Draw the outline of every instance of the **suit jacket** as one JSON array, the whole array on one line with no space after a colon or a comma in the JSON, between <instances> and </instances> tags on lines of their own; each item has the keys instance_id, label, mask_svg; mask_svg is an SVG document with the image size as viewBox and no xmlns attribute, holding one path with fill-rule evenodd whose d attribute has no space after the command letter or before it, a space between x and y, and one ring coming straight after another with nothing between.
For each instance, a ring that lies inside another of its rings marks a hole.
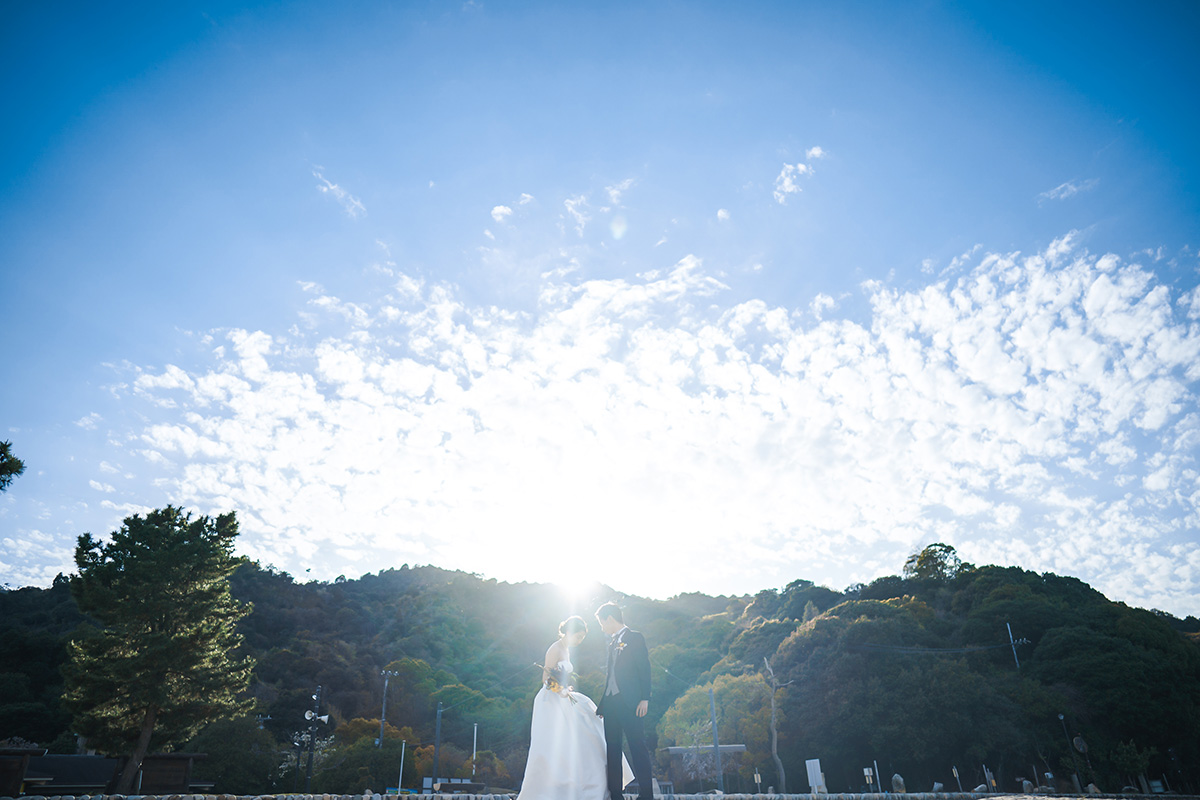
<instances>
[{"instance_id":1,"label":"suit jacket","mask_svg":"<svg viewBox=\"0 0 1200 800\"><path fill-rule=\"evenodd\" d=\"M632 706L643 700L649 701L651 697L651 671L647 645L643 635L639 632L626 628L623 632L613 663L612 670L615 675L620 702ZM604 704L613 698L605 693L598 704L597 713L602 715ZM605 692L608 684L608 675L606 675Z\"/></svg>"}]
</instances>

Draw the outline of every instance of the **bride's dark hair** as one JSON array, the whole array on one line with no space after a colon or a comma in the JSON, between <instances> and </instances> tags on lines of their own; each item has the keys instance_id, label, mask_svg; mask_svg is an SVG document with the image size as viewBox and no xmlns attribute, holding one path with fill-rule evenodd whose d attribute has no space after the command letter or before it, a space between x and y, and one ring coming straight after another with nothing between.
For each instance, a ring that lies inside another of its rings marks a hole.
<instances>
[{"instance_id":1,"label":"bride's dark hair","mask_svg":"<svg viewBox=\"0 0 1200 800\"><path fill-rule=\"evenodd\" d=\"M578 632L582 632L586 635L588 631L588 627L586 621L579 616L572 616L560 623L558 630L560 636L566 636Z\"/></svg>"}]
</instances>

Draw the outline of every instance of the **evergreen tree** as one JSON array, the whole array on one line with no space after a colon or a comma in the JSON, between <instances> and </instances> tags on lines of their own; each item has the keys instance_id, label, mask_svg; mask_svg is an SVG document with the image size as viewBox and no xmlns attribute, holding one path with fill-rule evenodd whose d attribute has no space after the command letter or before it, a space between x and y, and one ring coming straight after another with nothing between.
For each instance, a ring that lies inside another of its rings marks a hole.
<instances>
[{"instance_id":1,"label":"evergreen tree","mask_svg":"<svg viewBox=\"0 0 1200 800\"><path fill-rule=\"evenodd\" d=\"M903 567L904 578L944 582L951 579L962 573L974 571L974 565L962 561L952 546L940 542L931 544L918 553L910 554Z\"/></svg>"},{"instance_id":2,"label":"evergreen tree","mask_svg":"<svg viewBox=\"0 0 1200 800\"><path fill-rule=\"evenodd\" d=\"M15 478L23 473L25 469L25 463L11 453L11 441L0 441L0 491L6 491Z\"/></svg>"},{"instance_id":3,"label":"evergreen tree","mask_svg":"<svg viewBox=\"0 0 1200 800\"><path fill-rule=\"evenodd\" d=\"M85 534L79 538L74 557L80 574L72 579L72 591L81 610L100 623L101 628L88 628L71 643L69 661L64 669L66 706L74 715L76 732L87 736L93 747L112 754L130 754L115 791L126 794L152 742L161 749L191 738L206 722L247 710L250 703L237 697L247 687L253 663L250 658L236 660L231 652L242 643L234 624L250 610L230 596L228 577L238 564L231 551L238 530L234 513L194 519L179 508L171 507L128 517L106 545Z\"/></svg>"}]
</instances>

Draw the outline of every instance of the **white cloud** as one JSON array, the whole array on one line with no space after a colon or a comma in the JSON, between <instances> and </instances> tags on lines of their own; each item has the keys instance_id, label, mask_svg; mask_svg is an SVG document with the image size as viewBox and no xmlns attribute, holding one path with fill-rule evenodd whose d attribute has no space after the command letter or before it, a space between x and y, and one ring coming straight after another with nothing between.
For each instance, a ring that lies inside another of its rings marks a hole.
<instances>
[{"instance_id":1,"label":"white cloud","mask_svg":"<svg viewBox=\"0 0 1200 800\"><path fill-rule=\"evenodd\" d=\"M953 258L948 266L942 274L945 275L959 271L971 261L983 248L983 244L975 244L972 248Z\"/></svg>"},{"instance_id":2,"label":"white cloud","mask_svg":"<svg viewBox=\"0 0 1200 800\"><path fill-rule=\"evenodd\" d=\"M825 151L819 146L815 146L806 150L806 158L810 160L820 159L826 156Z\"/></svg>"},{"instance_id":3,"label":"white cloud","mask_svg":"<svg viewBox=\"0 0 1200 800\"><path fill-rule=\"evenodd\" d=\"M382 308L358 306L367 319L346 335L237 333L209 368L147 376L139 391L184 394L179 409L156 408L139 444L170 468L172 497L205 510L238 509L247 553L292 570L330 577L360 564L345 554L371 552L370 568L412 561L462 568L505 579L556 580L562 566L538 546L569 529L579 541L611 540L614 552L588 552L582 571L643 594L750 591L801 575L838 586L896 569L910 551L932 540L950 541L968 560L1074 573L1129 602L1200 613L1200 492L1196 476L1200 426L1194 413L1200 339L1165 287L1137 267L1076 251L1070 236L1031 256L984 253L962 276L908 291L868 282L869 324L827 318L838 302L822 294L798 310L754 300L721 302L726 289L692 256L636 280L582 278L576 270L546 270L536 312L469 306L452 287L411 282ZM641 553L632 568L623 552Z\"/></svg>"},{"instance_id":4,"label":"white cloud","mask_svg":"<svg viewBox=\"0 0 1200 800\"><path fill-rule=\"evenodd\" d=\"M512 215L513 211L510 207L502 205L496 205L491 211L492 218L497 222L503 222L508 217Z\"/></svg>"},{"instance_id":5,"label":"white cloud","mask_svg":"<svg viewBox=\"0 0 1200 800\"><path fill-rule=\"evenodd\" d=\"M102 419L102 418L97 412L92 412L87 415L75 421L74 425L87 430L94 430Z\"/></svg>"},{"instance_id":6,"label":"white cloud","mask_svg":"<svg viewBox=\"0 0 1200 800\"><path fill-rule=\"evenodd\" d=\"M775 181L774 198L779 204L785 204L788 195L802 191L796 180L802 175L811 174L811 170L805 163L798 163L793 165L785 163Z\"/></svg>"},{"instance_id":7,"label":"white cloud","mask_svg":"<svg viewBox=\"0 0 1200 800\"><path fill-rule=\"evenodd\" d=\"M608 195L610 201L614 206L619 204L624 193L634 184L634 178L628 178L614 185L606 187L605 191Z\"/></svg>"},{"instance_id":8,"label":"white cloud","mask_svg":"<svg viewBox=\"0 0 1200 800\"><path fill-rule=\"evenodd\" d=\"M355 218L366 215L366 209L360 200L339 186L326 179L320 171L314 171L313 175L321 182L317 185L318 190L333 197L342 207L348 216Z\"/></svg>"},{"instance_id":9,"label":"white cloud","mask_svg":"<svg viewBox=\"0 0 1200 800\"><path fill-rule=\"evenodd\" d=\"M819 292L810 303L810 311L818 320L822 319L826 311L832 310L837 307L836 301L832 297Z\"/></svg>"},{"instance_id":10,"label":"white cloud","mask_svg":"<svg viewBox=\"0 0 1200 800\"><path fill-rule=\"evenodd\" d=\"M522 193L519 198L518 204L523 205L533 202L535 198L531 195L527 193Z\"/></svg>"},{"instance_id":11,"label":"white cloud","mask_svg":"<svg viewBox=\"0 0 1200 800\"><path fill-rule=\"evenodd\" d=\"M1069 181L1038 195L1038 202L1042 203L1048 200L1064 200L1080 193L1092 190L1099 184L1099 179L1090 179L1078 182Z\"/></svg>"},{"instance_id":12,"label":"white cloud","mask_svg":"<svg viewBox=\"0 0 1200 800\"><path fill-rule=\"evenodd\" d=\"M94 480L89 480L89 486L94 490L106 493L111 493L115 491L115 488L109 484L104 484Z\"/></svg>"},{"instance_id":13,"label":"white cloud","mask_svg":"<svg viewBox=\"0 0 1200 800\"><path fill-rule=\"evenodd\" d=\"M578 234L582 237L587 223L591 218L590 214L586 212L587 204L586 196L582 195L578 195L564 201L564 205L568 213L575 222L575 228Z\"/></svg>"},{"instance_id":14,"label":"white cloud","mask_svg":"<svg viewBox=\"0 0 1200 800\"><path fill-rule=\"evenodd\" d=\"M719 221L726 221L730 219L730 212L726 209L722 208L718 210L716 216Z\"/></svg>"}]
</instances>

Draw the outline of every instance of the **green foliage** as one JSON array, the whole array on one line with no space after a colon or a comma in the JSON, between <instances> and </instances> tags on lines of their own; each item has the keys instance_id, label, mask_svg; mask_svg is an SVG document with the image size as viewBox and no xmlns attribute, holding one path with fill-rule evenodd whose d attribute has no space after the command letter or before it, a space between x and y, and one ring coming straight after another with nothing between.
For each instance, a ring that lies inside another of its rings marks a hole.
<instances>
[{"instance_id":1,"label":"green foliage","mask_svg":"<svg viewBox=\"0 0 1200 800\"><path fill-rule=\"evenodd\" d=\"M722 743L746 743L750 752L725 762L728 788L747 785L754 768L773 776L767 727L769 700L760 672L766 654L784 686L778 693L781 751L792 791L804 791L804 758L820 757L832 791L861 789L863 765L877 760L885 776L900 771L912 787L955 783L948 767L956 763L968 788L982 781L979 763L994 769L1002 789L1014 789L1031 768L1069 776L1071 761L1060 712L1071 734L1086 738L1095 776L1079 768L1106 790L1120 789L1142 769L1153 774L1200 762L1200 625L1111 602L1078 579L1011 568L954 566L953 552L933 552L906 576L886 576L839 593L803 579L741 599L685 594L669 600L621 599L628 622L645 633L651 647L653 694L648 725L659 745L711 742L706 687L717 691ZM201 768L231 794L260 790L264 764L241 758L240 752L268 753L277 741L271 790L285 793L303 785L294 744L318 683L332 724L320 727L313 790L341 793L394 786L401 738L407 741L406 787L430 774L437 703L443 702L441 777L467 777L474 722L479 724L480 754L474 767L518 785L528 749L531 704L540 682L537 668L561 618L575 612L586 617L614 592L597 586L585 601L569 601L553 586L502 583L433 567L391 569L357 579L302 583L272 568L242 561L228 580L233 597L254 606L236 625L245 642L237 653L258 658L250 689L266 730L259 731L247 718L212 724L186 746L211 752ZM0 713L11 733L48 742L66 730L63 714L53 717L67 633L81 620L64 578L50 588L0 592ZM604 640L593 630L573 655L579 689L595 697L603 687ZM383 688L380 669L391 670L383 748L375 747ZM1018 672L1005 623L1020 640Z\"/></svg>"},{"instance_id":2,"label":"green foliage","mask_svg":"<svg viewBox=\"0 0 1200 800\"><path fill-rule=\"evenodd\" d=\"M1118 742L1114 747L1109 759L1113 767L1124 779L1126 785L1136 785L1136 776L1143 774L1147 771L1153 757L1157 755L1155 748L1139 749L1132 739L1127 742Z\"/></svg>"},{"instance_id":3,"label":"green foliage","mask_svg":"<svg viewBox=\"0 0 1200 800\"><path fill-rule=\"evenodd\" d=\"M761 617L740 633L729 646L728 654L730 658L742 663L756 666L761 664L764 657L768 657L774 654L782 642L797 629L797 623L791 620L761 619Z\"/></svg>"},{"instance_id":4,"label":"green foliage","mask_svg":"<svg viewBox=\"0 0 1200 800\"><path fill-rule=\"evenodd\" d=\"M469 754L467 750L452 743L443 743L439 753L438 778L447 778L464 777L469 774ZM433 758L435 748L432 744L416 748L414 755L414 764L417 774L424 777L433 777Z\"/></svg>"},{"instance_id":5,"label":"green foliage","mask_svg":"<svg viewBox=\"0 0 1200 800\"><path fill-rule=\"evenodd\" d=\"M85 534L79 538L75 559L80 572L70 585L80 608L100 624L83 628L69 647L70 660L64 669L66 706L74 715L75 728L94 747L111 754L127 754L151 742L162 749L187 740L205 724L248 707L237 695L246 687L253 661L249 657L235 658L230 654L241 642L233 626L249 609L230 597L228 577L237 564L230 554L238 526L234 515L194 518L171 506L127 519L106 545Z\"/></svg>"},{"instance_id":6,"label":"green foliage","mask_svg":"<svg viewBox=\"0 0 1200 800\"><path fill-rule=\"evenodd\" d=\"M969 763L980 763L1020 744L1013 703L992 682L971 671L964 659L907 654L902 648L930 646L937 643L924 625L933 619L924 603L908 598L889 602L853 601L841 604L802 628L782 644L772 662L781 679L793 681L781 694L786 715L779 726L793 760L784 759L790 774L804 775L798 753L820 754L828 776L854 774L855 765L868 764L885 752L889 761L905 765L905 776L927 775L956 759ZM896 647L896 652L868 649L875 646Z\"/></svg>"},{"instance_id":7,"label":"green foliage","mask_svg":"<svg viewBox=\"0 0 1200 800\"><path fill-rule=\"evenodd\" d=\"M750 780L756 766L770 760L770 688L761 676L754 672L736 676L722 675L709 684L693 687L683 694L664 715L658 729L660 745L697 746L694 757L684 759L691 764L692 777L714 778L708 756L712 743L709 689L713 689L718 731L722 743L746 744L747 752L736 760L736 768L745 780Z\"/></svg>"},{"instance_id":8,"label":"green foliage","mask_svg":"<svg viewBox=\"0 0 1200 800\"><path fill-rule=\"evenodd\" d=\"M394 787L399 776L402 748L405 752L404 786L414 789L419 782L418 768L414 758L416 736L410 728L397 731L397 737L386 736L380 747L374 743L378 733L377 720L373 732L351 743L337 746L327 754L321 769L314 774L313 787L314 792L343 793L362 793L368 789L381 793L388 787Z\"/></svg>"},{"instance_id":9,"label":"green foliage","mask_svg":"<svg viewBox=\"0 0 1200 800\"><path fill-rule=\"evenodd\" d=\"M373 742L379 737L380 729L380 719L369 720L359 717L340 725L334 730L334 740L337 745L342 746L351 744L363 738L371 738ZM383 738L390 738L399 739L403 738L401 732L389 722L384 722Z\"/></svg>"},{"instance_id":10,"label":"green foliage","mask_svg":"<svg viewBox=\"0 0 1200 800\"><path fill-rule=\"evenodd\" d=\"M905 578L912 580L938 581L943 582L957 577L960 572L968 572L974 569L972 565L962 562L952 546L942 543L934 543L920 551L909 556L904 565L903 572Z\"/></svg>"},{"instance_id":11,"label":"green foliage","mask_svg":"<svg viewBox=\"0 0 1200 800\"><path fill-rule=\"evenodd\" d=\"M484 750L476 753L475 757L466 761L463 767L463 777L472 777L475 782L482 783L486 786L501 788L512 785L512 779L505 763L492 750Z\"/></svg>"},{"instance_id":12,"label":"green foliage","mask_svg":"<svg viewBox=\"0 0 1200 800\"><path fill-rule=\"evenodd\" d=\"M11 452L11 441L0 441L0 492L6 491L12 483L15 478L23 473L25 469L25 463Z\"/></svg>"},{"instance_id":13,"label":"green foliage","mask_svg":"<svg viewBox=\"0 0 1200 800\"><path fill-rule=\"evenodd\" d=\"M197 760L194 769L195 780L212 781L214 793L250 795L268 794L276 791L279 765L284 748L269 731L262 729L252 715L214 721L187 744L187 751L207 754L207 758Z\"/></svg>"},{"instance_id":14,"label":"green foliage","mask_svg":"<svg viewBox=\"0 0 1200 800\"><path fill-rule=\"evenodd\" d=\"M62 680L59 670L66 658L66 636L83 620L70 593L68 581L60 575L49 589L24 588L14 591L0 592L0 739L16 736L45 745L56 739L68 726L71 716L61 707Z\"/></svg>"}]
</instances>

